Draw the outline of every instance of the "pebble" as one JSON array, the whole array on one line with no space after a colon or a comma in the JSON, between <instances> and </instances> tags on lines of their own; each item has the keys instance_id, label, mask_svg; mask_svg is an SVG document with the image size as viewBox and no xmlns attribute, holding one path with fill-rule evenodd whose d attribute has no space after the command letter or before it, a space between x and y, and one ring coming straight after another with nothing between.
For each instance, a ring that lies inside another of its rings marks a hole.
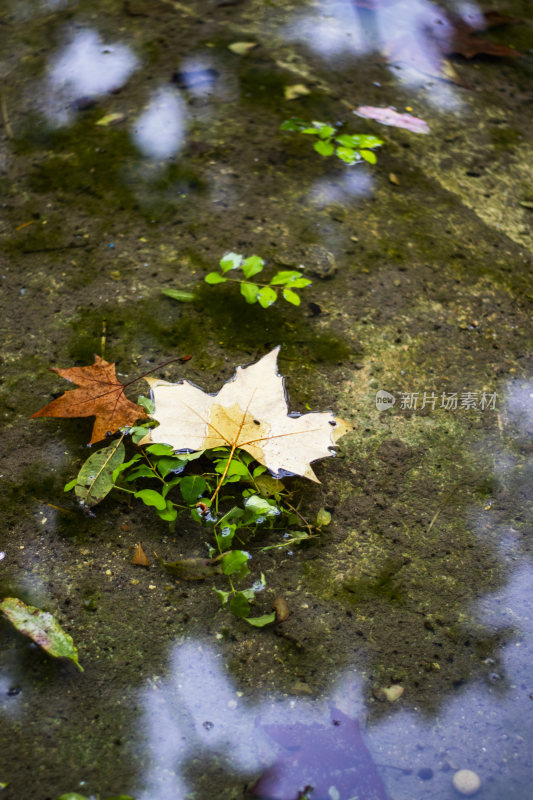
<instances>
[{"instance_id":1,"label":"pebble","mask_svg":"<svg viewBox=\"0 0 533 800\"><path fill-rule=\"evenodd\" d=\"M481 786L481 781L478 775L473 771L466 769L461 769L454 774L452 781L454 787L458 793L464 796L471 796L477 793Z\"/></svg>"}]
</instances>

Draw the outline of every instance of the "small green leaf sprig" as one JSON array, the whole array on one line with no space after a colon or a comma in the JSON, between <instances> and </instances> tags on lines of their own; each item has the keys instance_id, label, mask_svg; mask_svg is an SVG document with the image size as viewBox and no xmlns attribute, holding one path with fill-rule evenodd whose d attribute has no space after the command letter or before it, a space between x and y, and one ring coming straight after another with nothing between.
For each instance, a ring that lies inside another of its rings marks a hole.
<instances>
[{"instance_id":1,"label":"small green leaf sprig","mask_svg":"<svg viewBox=\"0 0 533 800\"><path fill-rule=\"evenodd\" d=\"M337 129L332 125L317 121L308 122L299 118L292 118L283 122L280 129L317 137L314 146L315 151L326 158L334 154L349 166L364 161L374 165L377 161L377 157L373 150L383 144L383 140L371 135L361 134L337 134Z\"/></svg>"},{"instance_id":2,"label":"small green leaf sprig","mask_svg":"<svg viewBox=\"0 0 533 800\"><path fill-rule=\"evenodd\" d=\"M272 278L268 284L249 280L264 270L265 261L255 254L244 259L243 255L232 252L225 253L219 263L220 271L212 271L205 276L205 282L211 285L221 284L230 281L240 283L240 291L247 303L252 304L257 302L265 309L271 306L278 300L280 290L284 299L289 303L295 306L300 306L301 298L295 290L303 288L311 284L310 280L304 277L300 271L286 270L278 271ZM227 273L241 268L245 279L229 277Z\"/></svg>"},{"instance_id":3,"label":"small green leaf sprig","mask_svg":"<svg viewBox=\"0 0 533 800\"><path fill-rule=\"evenodd\" d=\"M214 588L222 606L254 627L263 627L276 619L274 611L254 617L252 609L256 595L265 589L266 583L263 573L249 588L242 588L242 582L248 579L252 554L247 548L251 545L256 552L297 546L312 537L331 521L331 515L322 508L313 523L304 518L291 501L291 494L280 480L271 476L264 465L259 464L244 450L222 447L207 451L177 453L168 444L141 444L154 423L150 421L145 424L123 429L120 437L89 456L76 477L65 485L65 491L74 491L84 507L90 509L102 501L112 490L123 493L147 506L173 530L179 517L184 514L212 531L212 542L206 544L208 558L194 558L168 562L156 555L161 567L170 574L187 580L226 576L229 589ZM255 534L268 530L283 536L272 544L254 545ZM131 458L127 458L124 440L129 433L132 444L139 446ZM140 395L138 401L150 414L154 411L153 400Z\"/></svg>"}]
</instances>

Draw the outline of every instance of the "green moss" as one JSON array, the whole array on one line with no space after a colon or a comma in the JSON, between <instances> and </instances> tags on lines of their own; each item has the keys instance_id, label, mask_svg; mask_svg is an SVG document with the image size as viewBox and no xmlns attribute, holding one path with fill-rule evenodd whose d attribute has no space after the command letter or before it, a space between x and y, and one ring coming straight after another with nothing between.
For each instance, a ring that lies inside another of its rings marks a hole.
<instances>
[{"instance_id":1,"label":"green moss","mask_svg":"<svg viewBox=\"0 0 533 800\"><path fill-rule=\"evenodd\" d=\"M490 140L492 145L497 148L505 150L514 148L524 142L524 136L521 131L511 128L503 126L499 126L490 128Z\"/></svg>"}]
</instances>

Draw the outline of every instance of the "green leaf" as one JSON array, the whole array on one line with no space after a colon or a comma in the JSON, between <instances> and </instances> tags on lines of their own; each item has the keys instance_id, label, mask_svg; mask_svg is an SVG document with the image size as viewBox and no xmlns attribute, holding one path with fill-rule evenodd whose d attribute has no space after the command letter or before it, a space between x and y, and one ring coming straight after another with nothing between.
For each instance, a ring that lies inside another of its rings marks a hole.
<instances>
[{"instance_id":1,"label":"green leaf","mask_svg":"<svg viewBox=\"0 0 533 800\"><path fill-rule=\"evenodd\" d=\"M273 613L263 615L258 617L251 617L245 618L245 621L253 626L258 627L263 627L275 621L276 617L276 612L271 612Z\"/></svg>"},{"instance_id":2,"label":"green leaf","mask_svg":"<svg viewBox=\"0 0 533 800\"><path fill-rule=\"evenodd\" d=\"M248 552L240 550L230 550L221 561L222 570L224 574L229 575L240 573L241 578L245 576L242 572L243 567L247 565L250 555Z\"/></svg>"},{"instance_id":3,"label":"green leaf","mask_svg":"<svg viewBox=\"0 0 533 800\"><path fill-rule=\"evenodd\" d=\"M155 410L155 405L153 400L149 397L143 395L139 395L137 401L138 405L142 406L148 414L153 414Z\"/></svg>"},{"instance_id":4,"label":"green leaf","mask_svg":"<svg viewBox=\"0 0 533 800\"><path fill-rule=\"evenodd\" d=\"M76 486L77 482L77 478L74 478L66 484L65 484L64 488L64 492L66 492L70 491Z\"/></svg>"},{"instance_id":5,"label":"green leaf","mask_svg":"<svg viewBox=\"0 0 533 800\"><path fill-rule=\"evenodd\" d=\"M335 137L335 141L342 145L352 149L371 148L378 147L383 144L383 140L371 135L358 134L352 135L343 134Z\"/></svg>"},{"instance_id":6,"label":"green leaf","mask_svg":"<svg viewBox=\"0 0 533 800\"><path fill-rule=\"evenodd\" d=\"M300 278L302 274L301 272L292 270L282 270L277 272L271 280L269 285L285 285L283 284L292 283L296 279Z\"/></svg>"},{"instance_id":7,"label":"green leaf","mask_svg":"<svg viewBox=\"0 0 533 800\"><path fill-rule=\"evenodd\" d=\"M7 597L0 604L0 609L13 625L22 633L28 636L37 644L54 657L68 658L74 662L82 672L84 668L79 664L77 650L70 635L63 630L53 615L37 608L26 604L17 598Z\"/></svg>"},{"instance_id":8,"label":"green leaf","mask_svg":"<svg viewBox=\"0 0 533 800\"><path fill-rule=\"evenodd\" d=\"M167 288L161 290L162 294L180 302L192 302L195 298L195 294L192 292L182 290Z\"/></svg>"},{"instance_id":9,"label":"green leaf","mask_svg":"<svg viewBox=\"0 0 533 800\"><path fill-rule=\"evenodd\" d=\"M251 477L247 466L239 461L234 459L233 458L229 465L227 475L233 475ZM222 459L224 460L219 461L215 467L215 471L221 474L224 472L227 463L227 459Z\"/></svg>"},{"instance_id":10,"label":"green leaf","mask_svg":"<svg viewBox=\"0 0 533 800\"><path fill-rule=\"evenodd\" d=\"M174 521L178 517L178 512L173 503L167 500L166 503L166 508L162 510L157 510L156 512L160 519L170 522Z\"/></svg>"},{"instance_id":11,"label":"green leaf","mask_svg":"<svg viewBox=\"0 0 533 800\"><path fill-rule=\"evenodd\" d=\"M357 149L361 147L361 137L356 135L351 135L343 134L335 137L335 141L344 147L351 149Z\"/></svg>"},{"instance_id":12,"label":"green leaf","mask_svg":"<svg viewBox=\"0 0 533 800\"><path fill-rule=\"evenodd\" d=\"M205 479L202 476L195 475L191 476L185 476L181 481L179 485L182 496L185 502L189 505L194 505L206 490L207 486Z\"/></svg>"},{"instance_id":13,"label":"green leaf","mask_svg":"<svg viewBox=\"0 0 533 800\"><path fill-rule=\"evenodd\" d=\"M214 590L219 597L221 601L221 603L223 607L227 605L228 601L232 594L231 592L228 592L214 588Z\"/></svg>"},{"instance_id":14,"label":"green leaf","mask_svg":"<svg viewBox=\"0 0 533 800\"><path fill-rule=\"evenodd\" d=\"M264 260L256 255L252 255L244 260L242 264L242 270L244 274L247 279L262 271L264 266Z\"/></svg>"},{"instance_id":15,"label":"green leaf","mask_svg":"<svg viewBox=\"0 0 533 800\"><path fill-rule=\"evenodd\" d=\"M352 165L361 160L358 151L351 148L341 146L336 148L336 153L339 158L347 164Z\"/></svg>"},{"instance_id":16,"label":"green leaf","mask_svg":"<svg viewBox=\"0 0 533 800\"><path fill-rule=\"evenodd\" d=\"M124 462L115 469L112 474L112 479L113 483L116 483L117 478L123 471L127 469L135 463L138 462L141 457L140 454L135 454L134 457L127 462Z\"/></svg>"},{"instance_id":17,"label":"green leaf","mask_svg":"<svg viewBox=\"0 0 533 800\"><path fill-rule=\"evenodd\" d=\"M323 527L329 525L331 521L332 517L330 512L323 508L322 508L317 512L316 523L317 527Z\"/></svg>"},{"instance_id":18,"label":"green leaf","mask_svg":"<svg viewBox=\"0 0 533 800\"><path fill-rule=\"evenodd\" d=\"M322 125L318 130L318 134L321 139L328 139L332 137L335 133L335 128L329 125Z\"/></svg>"},{"instance_id":19,"label":"green leaf","mask_svg":"<svg viewBox=\"0 0 533 800\"><path fill-rule=\"evenodd\" d=\"M233 252L229 252L224 254L219 263L220 266L223 272L236 269L240 267L243 260L243 256L239 254Z\"/></svg>"},{"instance_id":20,"label":"green leaf","mask_svg":"<svg viewBox=\"0 0 533 800\"><path fill-rule=\"evenodd\" d=\"M252 474L254 479L266 472L266 467L262 465L259 465L254 469Z\"/></svg>"},{"instance_id":21,"label":"green leaf","mask_svg":"<svg viewBox=\"0 0 533 800\"><path fill-rule=\"evenodd\" d=\"M164 479L169 473L179 473L184 470L188 462L186 460L175 457L164 456L156 460L156 466L158 471Z\"/></svg>"},{"instance_id":22,"label":"green leaf","mask_svg":"<svg viewBox=\"0 0 533 800\"><path fill-rule=\"evenodd\" d=\"M155 456L173 456L175 451L170 445L162 444L153 444L146 447L146 452L147 452Z\"/></svg>"},{"instance_id":23,"label":"green leaf","mask_svg":"<svg viewBox=\"0 0 533 800\"><path fill-rule=\"evenodd\" d=\"M333 144L329 141L319 140L313 146L316 152L323 156L331 156L335 152L335 148Z\"/></svg>"},{"instance_id":24,"label":"green leaf","mask_svg":"<svg viewBox=\"0 0 533 800\"><path fill-rule=\"evenodd\" d=\"M211 272L206 275L204 279L207 284L213 285L223 283L227 280L223 275L221 275L217 272Z\"/></svg>"},{"instance_id":25,"label":"green leaf","mask_svg":"<svg viewBox=\"0 0 533 800\"><path fill-rule=\"evenodd\" d=\"M246 499L244 504L247 511L252 513L255 517L263 517L276 516L280 514L280 511L277 506L272 504L265 498L261 497L258 495L252 495Z\"/></svg>"},{"instance_id":26,"label":"green leaf","mask_svg":"<svg viewBox=\"0 0 533 800\"><path fill-rule=\"evenodd\" d=\"M230 611L236 616L240 618L245 618L250 612L250 604L243 592L237 592L232 598L229 605Z\"/></svg>"},{"instance_id":27,"label":"green leaf","mask_svg":"<svg viewBox=\"0 0 533 800\"><path fill-rule=\"evenodd\" d=\"M375 153L369 150L361 149L360 154L363 159L369 163L373 164L377 163L377 157Z\"/></svg>"},{"instance_id":28,"label":"green leaf","mask_svg":"<svg viewBox=\"0 0 533 800\"><path fill-rule=\"evenodd\" d=\"M300 131L308 127L309 123L304 120L300 118L293 118L284 121L280 126L280 130L293 131Z\"/></svg>"},{"instance_id":29,"label":"green leaf","mask_svg":"<svg viewBox=\"0 0 533 800\"><path fill-rule=\"evenodd\" d=\"M83 465L77 477L77 484L75 488L75 493L82 503L88 507L94 506L106 497L113 486L113 471L124 461L125 455L124 445L120 439L101 449L89 457Z\"/></svg>"},{"instance_id":30,"label":"green leaf","mask_svg":"<svg viewBox=\"0 0 533 800\"><path fill-rule=\"evenodd\" d=\"M258 285L251 283L241 282L240 287L240 291L242 295L245 299L247 303L251 304L256 303L260 289Z\"/></svg>"},{"instance_id":31,"label":"green leaf","mask_svg":"<svg viewBox=\"0 0 533 800\"><path fill-rule=\"evenodd\" d=\"M306 278L302 277L301 278L297 278L287 283L287 287L294 288L303 288L307 286L312 284L312 281Z\"/></svg>"},{"instance_id":32,"label":"green leaf","mask_svg":"<svg viewBox=\"0 0 533 800\"><path fill-rule=\"evenodd\" d=\"M125 480L129 482L133 481L140 477L155 478L157 477L156 473L147 465L143 464L138 467L134 469L129 473L125 476Z\"/></svg>"},{"instance_id":33,"label":"green leaf","mask_svg":"<svg viewBox=\"0 0 533 800\"><path fill-rule=\"evenodd\" d=\"M159 492L151 489L145 489L135 492L135 497L142 500L145 505L154 507L161 511L165 510L167 501L165 499Z\"/></svg>"},{"instance_id":34,"label":"green leaf","mask_svg":"<svg viewBox=\"0 0 533 800\"><path fill-rule=\"evenodd\" d=\"M261 306L266 309L272 305L277 299L277 293L268 286L262 288L258 294L257 298Z\"/></svg>"},{"instance_id":35,"label":"green leaf","mask_svg":"<svg viewBox=\"0 0 533 800\"><path fill-rule=\"evenodd\" d=\"M220 530L220 533L215 534L216 541L219 548L220 552L224 552L230 549L232 544L233 539L237 528L237 526L233 524L223 526Z\"/></svg>"},{"instance_id":36,"label":"green leaf","mask_svg":"<svg viewBox=\"0 0 533 800\"><path fill-rule=\"evenodd\" d=\"M60 800L88 800L90 799L85 796L83 796L75 792L70 792L63 794L57 799Z\"/></svg>"},{"instance_id":37,"label":"green leaf","mask_svg":"<svg viewBox=\"0 0 533 800\"><path fill-rule=\"evenodd\" d=\"M282 292L284 299L288 302L295 306L299 306L301 302L301 299L298 294L290 289L284 288Z\"/></svg>"},{"instance_id":38,"label":"green leaf","mask_svg":"<svg viewBox=\"0 0 533 800\"><path fill-rule=\"evenodd\" d=\"M149 434L150 428L146 426L135 426L130 429L130 433L134 444L138 444L145 436Z\"/></svg>"}]
</instances>

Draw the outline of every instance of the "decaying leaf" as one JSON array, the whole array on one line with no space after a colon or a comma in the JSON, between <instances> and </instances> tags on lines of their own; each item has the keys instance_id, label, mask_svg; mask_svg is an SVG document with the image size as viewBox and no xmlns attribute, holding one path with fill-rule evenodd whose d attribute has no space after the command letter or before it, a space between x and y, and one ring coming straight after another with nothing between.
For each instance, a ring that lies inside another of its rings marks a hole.
<instances>
[{"instance_id":1,"label":"decaying leaf","mask_svg":"<svg viewBox=\"0 0 533 800\"><path fill-rule=\"evenodd\" d=\"M154 442L168 444L177 451L190 450L207 450L223 446L245 450L277 477L290 474L303 476L315 482L319 482L310 464L314 461L334 454L333 449L337 440L352 428L350 424L334 416L331 412L318 412L289 416L283 379L277 372L278 347L250 366L237 368L235 375L216 395L209 395L187 381L173 384L160 380L147 378L154 396L155 410L152 416L160 423L141 443Z\"/></svg>"},{"instance_id":2,"label":"decaying leaf","mask_svg":"<svg viewBox=\"0 0 533 800\"><path fill-rule=\"evenodd\" d=\"M311 91L306 85L301 83L297 84L288 85L284 87L284 98L289 101L296 99L303 96L309 95Z\"/></svg>"},{"instance_id":3,"label":"decaying leaf","mask_svg":"<svg viewBox=\"0 0 533 800\"><path fill-rule=\"evenodd\" d=\"M228 49L232 52L238 55L245 55L258 46L256 42L237 41L228 45Z\"/></svg>"},{"instance_id":4,"label":"decaying leaf","mask_svg":"<svg viewBox=\"0 0 533 800\"><path fill-rule=\"evenodd\" d=\"M164 570L170 574L183 580L201 580L221 574L223 570L219 561L215 559L211 559L196 557L186 558L172 562L166 562L154 552L154 554Z\"/></svg>"},{"instance_id":5,"label":"decaying leaf","mask_svg":"<svg viewBox=\"0 0 533 800\"><path fill-rule=\"evenodd\" d=\"M131 562L133 565L147 567L149 566L149 562L147 557L143 549L140 540L136 546Z\"/></svg>"},{"instance_id":6,"label":"decaying leaf","mask_svg":"<svg viewBox=\"0 0 533 800\"><path fill-rule=\"evenodd\" d=\"M113 434L123 426L132 425L138 420L147 416L143 408L127 399L124 392L125 386L116 378L115 365L95 355L95 364L85 367L74 367L66 369L52 368L52 370L62 377L77 384L79 388L68 391L32 415L32 417L96 417L91 437L90 444L100 441L108 434Z\"/></svg>"},{"instance_id":7,"label":"decaying leaf","mask_svg":"<svg viewBox=\"0 0 533 800\"><path fill-rule=\"evenodd\" d=\"M288 605L284 597L278 596L274 601L272 606L275 612L276 616L276 621L281 622L285 621L290 615L290 611Z\"/></svg>"},{"instance_id":8,"label":"decaying leaf","mask_svg":"<svg viewBox=\"0 0 533 800\"><path fill-rule=\"evenodd\" d=\"M68 658L74 662L82 672L84 668L79 664L77 650L70 635L63 630L53 615L25 603L17 598L7 597L0 604L0 610L20 632L28 636L37 644L54 657Z\"/></svg>"}]
</instances>

